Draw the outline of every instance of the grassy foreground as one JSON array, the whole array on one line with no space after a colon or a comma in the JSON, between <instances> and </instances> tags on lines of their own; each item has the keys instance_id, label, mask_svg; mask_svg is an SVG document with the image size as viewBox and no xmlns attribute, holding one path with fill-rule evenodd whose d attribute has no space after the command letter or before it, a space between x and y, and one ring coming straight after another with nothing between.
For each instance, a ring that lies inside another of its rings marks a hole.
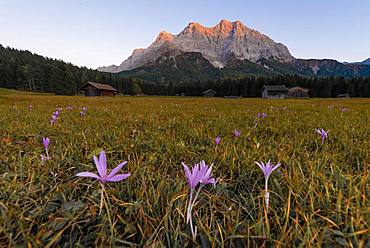
<instances>
[{"instance_id":1,"label":"grassy foreground","mask_svg":"<svg viewBox=\"0 0 370 248\"><path fill-rule=\"evenodd\" d=\"M186 247L190 246L217 247L259 247L263 246L290 247L369 247L370 197L369 181L370 165L370 99L328 100L311 99L305 100L222 99L137 97L94 98L0 94L0 247L87 247L91 246L156 247ZM191 165L201 160L214 164L213 176L219 180L217 187L208 186L204 188L194 209L194 220L199 233L196 243L192 242L190 230L184 221L189 191L181 162ZM106 151L109 170L127 160L123 173L131 172L131 176L124 181L107 184L103 207L100 214L100 184L94 180L74 177L80 171L97 172L92 157L102 150ZM270 208L265 212L263 196L264 176L254 161L282 162L282 166L269 178ZM40 156L45 153L41 137L50 137L50 159L42 165ZM329 136L323 145L314 128L329 130ZM58 106L64 108L55 124L50 126L51 115ZM86 117L80 117L81 107L88 107ZM258 112L268 113L265 119L257 119ZM216 147L214 139L218 134L221 138L221 144ZM241 130L241 136L235 139L232 130ZM348 107L348 112L341 112L342 107ZM68 105L73 106L71 111L65 110Z\"/></svg>"}]
</instances>

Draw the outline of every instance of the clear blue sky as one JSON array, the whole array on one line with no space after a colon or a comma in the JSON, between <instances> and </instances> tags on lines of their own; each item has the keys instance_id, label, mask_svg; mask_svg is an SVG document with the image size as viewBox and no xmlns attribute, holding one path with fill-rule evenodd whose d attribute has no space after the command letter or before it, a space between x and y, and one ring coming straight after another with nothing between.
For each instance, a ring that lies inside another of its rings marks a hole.
<instances>
[{"instance_id":1,"label":"clear blue sky","mask_svg":"<svg viewBox=\"0 0 370 248\"><path fill-rule=\"evenodd\" d=\"M249 27L257 30L269 36L276 41L287 45L293 56L300 58L332 58L342 61L361 61L370 57L370 0L257 0L253 1L243 0L235 1L201 0L173 1L157 0L130 0L62 0L57 1L41 0L0 0L0 44L21 49L26 49L42 55L93 68L103 65L119 64L130 55L134 48L147 47L156 37L162 29L175 34L179 33L190 21L198 22L205 26L214 26L222 19L239 20Z\"/></svg>"}]
</instances>

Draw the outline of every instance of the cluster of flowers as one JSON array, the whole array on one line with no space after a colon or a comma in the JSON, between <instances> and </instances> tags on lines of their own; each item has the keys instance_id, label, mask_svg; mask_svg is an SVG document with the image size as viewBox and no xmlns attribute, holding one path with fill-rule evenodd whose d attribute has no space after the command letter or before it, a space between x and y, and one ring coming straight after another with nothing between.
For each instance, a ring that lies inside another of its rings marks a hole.
<instances>
[{"instance_id":1,"label":"cluster of flowers","mask_svg":"<svg viewBox=\"0 0 370 248\"><path fill-rule=\"evenodd\" d=\"M83 117L86 115L87 111L87 107L83 107L81 111L80 112L80 116Z\"/></svg>"},{"instance_id":2,"label":"cluster of flowers","mask_svg":"<svg viewBox=\"0 0 370 248\"><path fill-rule=\"evenodd\" d=\"M259 113L257 114L258 118L266 118L267 114L265 113Z\"/></svg>"},{"instance_id":3,"label":"cluster of flowers","mask_svg":"<svg viewBox=\"0 0 370 248\"><path fill-rule=\"evenodd\" d=\"M233 134L235 138L240 137L241 133L242 132L238 130L234 130L233 133ZM215 140L215 144L218 145L219 145L221 141L221 137L220 136L216 136Z\"/></svg>"},{"instance_id":4,"label":"cluster of flowers","mask_svg":"<svg viewBox=\"0 0 370 248\"><path fill-rule=\"evenodd\" d=\"M57 121L60 115L60 112L64 109L61 107L57 107L55 112L53 112L50 122L52 126L56 121ZM87 107L82 107L81 111L80 112L80 116L83 117L86 115L87 111ZM72 106L68 106L67 105L66 110L70 111L74 109L73 108Z\"/></svg>"},{"instance_id":5,"label":"cluster of flowers","mask_svg":"<svg viewBox=\"0 0 370 248\"><path fill-rule=\"evenodd\" d=\"M342 107L341 110L342 113L347 112L348 112L349 109L346 107ZM328 108L329 110L333 110L334 109L334 105L329 105Z\"/></svg>"},{"instance_id":6,"label":"cluster of flowers","mask_svg":"<svg viewBox=\"0 0 370 248\"><path fill-rule=\"evenodd\" d=\"M186 223L190 225L193 240L195 240L197 235L197 227L193 225L192 214L192 210L203 187L208 184L216 185L217 181L212 176L212 169L213 165L208 166L204 160L194 166L190 169L183 161L182 164L189 187L189 198L186 213ZM99 156L99 160L95 155L93 158L98 174L86 171L75 175L79 177L87 177L97 179L103 185L108 182L117 182L126 179L131 175L130 173L122 174L117 174L127 162L127 161L121 163L108 174L107 169L107 162L105 153L103 150ZM269 161L265 164L262 162L255 162L261 169L265 178L265 199L266 207L269 208L269 203L268 180L272 172L278 168L281 164L279 163L275 165Z\"/></svg>"},{"instance_id":7,"label":"cluster of flowers","mask_svg":"<svg viewBox=\"0 0 370 248\"><path fill-rule=\"evenodd\" d=\"M193 225L192 215L192 211L198 197L203 187L208 184L216 185L217 181L212 176L212 169L213 165L209 166L204 160L199 163L194 165L193 168L189 168L183 161L182 164L189 187L189 198L186 213L186 223L190 224L190 228L193 240L195 240L197 235L197 227ZM88 171L77 173L76 176L81 177L85 177L97 179L101 183L104 188L104 183L113 182L118 182L128 178L131 174L130 173L118 174L118 173L127 163L127 161L122 162L109 173L107 169L107 161L105 152L101 150L99 157L93 156L93 159L98 172L97 174ZM269 208L269 203L268 180L272 172L278 168L281 164L279 163L275 165L269 161L265 164L262 162L255 162L261 169L265 178L265 199L266 207ZM42 163L47 159L49 159L49 154L48 149L50 141L49 138L44 137L43 142L46 152L46 156L42 155Z\"/></svg>"},{"instance_id":8,"label":"cluster of flowers","mask_svg":"<svg viewBox=\"0 0 370 248\"><path fill-rule=\"evenodd\" d=\"M322 140L322 144L323 144L325 140L328 136L328 132L330 131L325 131L325 130L321 128L322 129L315 129L316 132L320 135ZM240 137L241 133L241 131L235 130L234 129L233 134L235 138ZM215 144L218 145L221 143L221 138L220 136L216 136L215 140ZM259 117L261 118L265 118L266 114L265 113L264 117ZM264 114L263 112L262 114Z\"/></svg>"},{"instance_id":9,"label":"cluster of flowers","mask_svg":"<svg viewBox=\"0 0 370 248\"><path fill-rule=\"evenodd\" d=\"M60 112L58 111L60 110L55 110L57 111L53 112L50 122L52 126L55 122L56 122L59 117Z\"/></svg>"},{"instance_id":10,"label":"cluster of flowers","mask_svg":"<svg viewBox=\"0 0 370 248\"><path fill-rule=\"evenodd\" d=\"M267 114L263 112L262 113L258 113L257 116L259 119L263 119L267 117ZM254 127L256 128L258 126L258 122L256 120Z\"/></svg>"},{"instance_id":11,"label":"cluster of flowers","mask_svg":"<svg viewBox=\"0 0 370 248\"><path fill-rule=\"evenodd\" d=\"M183 161L182 164L189 187L189 198L186 213L186 223L190 225L190 232L191 230L193 240L195 240L197 235L197 226L194 226L192 218L192 211L194 206L203 187L208 184L216 185L217 180L212 177L212 171L213 163L210 167L204 160L199 163L194 165L193 168L189 168ZM104 184L110 182L118 182L127 178L131 175L130 173L118 174L119 172L127 162L127 161L122 162L109 173L107 170L107 159L104 151L101 151L99 157L94 156L93 159L98 173L96 174L88 171L77 173L75 176L93 178L99 181L102 186L102 196L103 194ZM266 164L263 162L255 162L263 172L265 180L264 196L266 209L269 209L270 195L268 189L268 180L272 172L280 167L281 163L274 164L269 160ZM46 161L50 159L48 150L50 142L49 138L43 137L43 143L47 156L41 155L41 159L42 165ZM321 135L322 143L328 136L328 132L321 128L322 129L315 129L316 132ZM59 112L63 109L58 107L54 113L53 112L51 123L52 124L59 118ZM241 135L241 131L234 129L233 134L235 138L239 137ZM83 107L79 115L83 116L86 114L87 108ZM218 135L215 140L216 145L220 145L221 139ZM258 118L266 118L266 113L258 113ZM68 106L66 110L72 110L72 107Z\"/></svg>"}]
</instances>

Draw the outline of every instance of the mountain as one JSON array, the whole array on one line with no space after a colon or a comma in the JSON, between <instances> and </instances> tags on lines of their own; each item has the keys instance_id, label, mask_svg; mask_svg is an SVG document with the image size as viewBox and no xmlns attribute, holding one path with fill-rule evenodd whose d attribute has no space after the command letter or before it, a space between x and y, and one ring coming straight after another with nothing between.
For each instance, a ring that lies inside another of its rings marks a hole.
<instances>
[{"instance_id":1,"label":"mountain","mask_svg":"<svg viewBox=\"0 0 370 248\"><path fill-rule=\"evenodd\" d=\"M239 78L247 76L266 76L293 75L313 77L344 77L349 78L370 76L370 59L360 63L341 63L335 60L325 59L296 59L290 53L287 47L280 43L275 42L267 36L245 26L239 21L232 22L223 20L214 27L206 27L194 22L189 23L186 28L176 35L162 31L151 45L146 48L135 49L130 57L125 60L121 64L98 68L99 71L115 73L121 77L130 77L163 84L170 83L180 85L184 82L189 83L193 82L229 78Z\"/></svg>"},{"instance_id":2,"label":"mountain","mask_svg":"<svg viewBox=\"0 0 370 248\"><path fill-rule=\"evenodd\" d=\"M170 53L175 55L181 52L198 52L216 68L221 68L225 67L230 56L234 56L240 60L247 60L255 62L263 58L268 59L273 59L282 62L291 62L294 58L289 52L287 47L280 43L277 43L267 36L245 26L240 21L230 22L224 19L220 23L213 27L209 28L194 22L189 23L183 31L176 35L164 31L160 32L155 41L147 49L135 49L130 57L117 66L100 67L98 70L108 72L119 72L125 70L132 70L155 61L164 54Z\"/></svg>"},{"instance_id":3,"label":"mountain","mask_svg":"<svg viewBox=\"0 0 370 248\"><path fill-rule=\"evenodd\" d=\"M148 62L144 65L128 71L123 71L117 74L123 77L132 77L141 79L146 81L159 82L164 85L170 81L175 81L176 85L193 81L198 80L204 81L209 80L214 80L219 78L220 71L216 68L198 52L183 52L171 53L169 52L162 55L153 62Z\"/></svg>"},{"instance_id":4,"label":"mountain","mask_svg":"<svg viewBox=\"0 0 370 248\"><path fill-rule=\"evenodd\" d=\"M231 54L223 67L219 69L215 67L199 53L191 52L178 52L176 53L164 53L154 61L145 64L132 70L128 70L115 73L118 77L127 78L135 78L149 82L158 83L164 86L170 84L178 86L183 85L188 85L192 83L203 84L207 81L214 81L217 79L223 79L232 78L236 79L246 77L269 77L289 75L294 75L304 77L334 77L357 78L370 76L370 66L362 64L344 64L335 60L323 59L295 59L287 63L272 59L261 58L256 63L246 59L242 60Z\"/></svg>"},{"instance_id":5,"label":"mountain","mask_svg":"<svg viewBox=\"0 0 370 248\"><path fill-rule=\"evenodd\" d=\"M223 68L217 68L199 52L185 52L178 50L169 51L164 53L157 59L135 69L114 74L101 72L83 67L78 67L60 60L44 57L30 52L7 47L0 46L0 87L39 92L50 92L58 94L78 94L80 86L89 81L108 83L118 89L120 93L132 95L142 94L153 95L170 95L183 94L191 96L201 96L206 89L212 89L216 91L218 96L232 96L259 97L261 93L261 88L266 84L284 84L288 87L299 85L310 89L311 97L334 97L339 94L347 93L355 97L370 97L370 78L350 78L350 76L365 74L370 75L370 65L352 65L346 66L334 60L302 60L296 59L288 63L272 59L262 58L255 62L246 59L241 60L232 54L228 57ZM326 78L331 74L346 75L347 78Z\"/></svg>"},{"instance_id":6,"label":"mountain","mask_svg":"<svg viewBox=\"0 0 370 248\"><path fill-rule=\"evenodd\" d=\"M300 75L310 76L325 77L344 77L348 78L363 77L370 77L370 66L363 64L344 64L332 59L320 59L322 60L314 59L295 59L291 64L296 70Z\"/></svg>"},{"instance_id":7,"label":"mountain","mask_svg":"<svg viewBox=\"0 0 370 248\"><path fill-rule=\"evenodd\" d=\"M364 65L370 65L370 58L367 59L361 62L351 62L353 63L347 62L341 62L344 64L355 64L359 65L357 64Z\"/></svg>"},{"instance_id":8,"label":"mountain","mask_svg":"<svg viewBox=\"0 0 370 248\"><path fill-rule=\"evenodd\" d=\"M370 58L367 59L362 62L361 63L361 64L366 65L370 65Z\"/></svg>"}]
</instances>

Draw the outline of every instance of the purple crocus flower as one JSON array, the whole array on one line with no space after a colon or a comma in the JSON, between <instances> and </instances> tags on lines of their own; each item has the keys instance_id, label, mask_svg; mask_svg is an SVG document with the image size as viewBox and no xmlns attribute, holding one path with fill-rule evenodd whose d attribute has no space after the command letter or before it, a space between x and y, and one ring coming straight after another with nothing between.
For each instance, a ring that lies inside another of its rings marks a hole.
<instances>
[{"instance_id":1,"label":"purple crocus flower","mask_svg":"<svg viewBox=\"0 0 370 248\"><path fill-rule=\"evenodd\" d=\"M81 172L77 174L76 175L76 176L81 177L87 177L94 178L98 180L103 184L107 182L117 182L125 179L129 177L131 173L123 174L117 174L117 172L128 162L126 161L121 163L108 174L107 173L107 165L106 156L104 151L101 151L99 158L99 160L95 155L93 158L99 175L96 174L91 172Z\"/></svg>"},{"instance_id":2,"label":"purple crocus flower","mask_svg":"<svg viewBox=\"0 0 370 248\"><path fill-rule=\"evenodd\" d=\"M74 109L73 108L72 106L68 106L67 105L66 110L70 111Z\"/></svg>"},{"instance_id":3,"label":"purple crocus flower","mask_svg":"<svg viewBox=\"0 0 370 248\"><path fill-rule=\"evenodd\" d=\"M30 103L28 107L29 111L32 111L33 107L32 103L31 105Z\"/></svg>"},{"instance_id":4,"label":"purple crocus flower","mask_svg":"<svg viewBox=\"0 0 370 248\"><path fill-rule=\"evenodd\" d=\"M47 138L43 137L43 144L46 150L47 150L50 142L49 138Z\"/></svg>"},{"instance_id":5,"label":"purple crocus flower","mask_svg":"<svg viewBox=\"0 0 370 248\"><path fill-rule=\"evenodd\" d=\"M241 135L241 131L235 130L233 131L234 137L239 137Z\"/></svg>"},{"instance_id":6,"label":"purple crocus flower","mask_svg":"<svg viewBox=\"0 0 370 248\"><path fill-rule=\"evenodd\" d=\"M50 121L51 125L53 125L59 117L59 112L57 109L54 113L53 111L52 117Z\"/></svg>"},{"instance_id":7,"label":"purple crocus flower","mask_svg":"<svg viewBox=\"0 0 370 248\"><path fill-rule=\"evenodd\" d=\"M330 131L325 131L325 130L321 128L322 129L315 129L316 132L321 135L322 140L322 144L323 144L325 139L328 137L328 132Z\"/></svg>"},{"instance_id":8,"label":"purple crocus flower","mask_svg":"<svg viewBox=\"0 0 370 248\"><path fill-rule=\"evenodd\" d=\"M281 164L279 163L275 165L271 163L270 164L270 159L265 165L263 162L257 163L259 162L255 162L260 168L262 171L264 175L265 179L265 198L266 206L268 209L269 203L269 198L268 185L268 181L269 177L273 171L277 169Z\"/></svg>"},{"instance_id":9,"label":"purple crocus flower","mask_svg":"<svg viewBox=\"0 0 370 248\"><path fill-rule=\"evenodd\" d=\"M211 184L215 184L215 179L211 177L212 169L212 165L210 166L206 165L205 161L204 160L199 163L200 164L195 164L191 171L188 166L184 163L182 162L187 180L189 184L190 189L193 190L196 188L199 183L204 184L202 185Z\"/></svg>"},{"instance_id":10,"label":"purple crocus flower","mask_svg":"<svg viewBox=\"0 0 370 248\"><path fill-rule=\"evenodd\" d=\"M218 145L220 144L221 138L218 136L216 136L215 140L215 144Z\"/></svg>"},{"instance_id":11,"label":"purple crocus flower","mask_svg":"<svg viewBox=\"0 0 370 248\"><path fill-rule=\"evenodd\" d=\"M50 124L53 125L56 121L58 118L57 116L53 115L52 116L52 117L50 121Z\"/></svg>"},{"instance_id":12,"label":"purple crocus flower","mask_svg":"<svg viewBox=\"0 0 370 248\"><path fill-rule=\"evenodd\" d=\"M47 154L46 158L49 159L48 148L50 142L49 138L47 138L43 137L43 144L46 151L46 156Z\"/></svg>"},{"instance_id":13,"label":"purple crocus flower","mask_svg":"<svg viewBox=\"0 0 370 248\"><path fill-rule=\"evenodd\" d=\"M343 106L341 112L343 113L344 112L348 112L348 108L344 107Z\"/></svg>"},{"instance_id":14,"label":"purple crocus flower","mask_svg":"<svg viewBox=\"0 0 370 248\"><path fill-rule=\"evenodd\" d=\"M268 115L265 113L258 113L257 117L258 115L258 118L264 118Z\"/></svg>"},{"instance_id":15,"label":"purple crocus flower","mask_svg":"<svg viewBox=\"0 0 370 248\"><path fill-rule=\"evenodd\" d=\"M193 224L191 216L192 209L203 186L207 184L211 184L216 185L216 180L211 177L212 170L212 166L207 166L204 160L199 163L200 164L195 164L191 171L186 164L182 162L187 180L189 185L190 191L189 201L187 209L187 224L191 223L190 224L193 240L195 241L197 233L197 227L193 228ZM193 198L194 192L196 188L200 183L200 186L197 191L195 195L194 200Z\"/></svg>"}]
</instances>

